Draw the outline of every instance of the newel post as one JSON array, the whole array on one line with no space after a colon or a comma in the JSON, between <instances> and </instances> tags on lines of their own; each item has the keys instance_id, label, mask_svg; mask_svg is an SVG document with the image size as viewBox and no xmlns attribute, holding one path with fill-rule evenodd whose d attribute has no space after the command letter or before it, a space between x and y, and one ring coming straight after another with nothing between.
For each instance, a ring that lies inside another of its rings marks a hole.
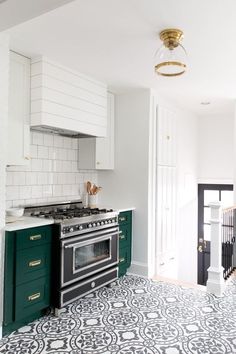
<instances>
[{"instance_id":1,"label":"newel post","mask_svg":"<svg viewBox=\"0 0 236 354\"><path fill-rule=\"evenodd\" d=\"M217 296L222 296L225 288L225 281L223 277L222 256L222 249L221 230L222 226L221 225L221 204L218 202L213 202L208 204L211 209L211 217L210 221L211 225L211 234L210 257L210 266L208 270L207 291L216 295Z\"/></svg>"}]
</instances>

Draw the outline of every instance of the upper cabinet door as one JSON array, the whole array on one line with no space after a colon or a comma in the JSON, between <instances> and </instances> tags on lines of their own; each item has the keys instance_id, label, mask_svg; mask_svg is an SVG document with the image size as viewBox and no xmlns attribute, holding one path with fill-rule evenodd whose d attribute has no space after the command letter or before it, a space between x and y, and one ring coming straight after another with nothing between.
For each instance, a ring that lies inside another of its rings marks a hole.
<instances>
[{"instance_id":1,"label":"upper cabinet door","mask_svg":"<svg viewBox=\"0 0 236 354\"><path fill-rule=\"evenodd\" d=\"M30 155L30 104L30 59L10 51L9 89L8 125L8 134L7 157L7 165L26 165L29 163Z\"/></svg>"},{"instance_id":2,"label":"upper cabinet door","mask_svg":"<svg viewBox=\"0 0 236 354\"><path fill-rule=\"evenodd\" d=\"M158 165L167 166L176 166L176 118L174 113L170 110L163 107L158 106L157 111L157 161Z\"/></svg>"},{"instance_id":3,"label":"upper cabinet door","mask_svg":"<svg viewBox=\"0 0 236 354\"><path fill-rule=\"evenodd\" d=\"M108 92L107 113L107 136L104 138L80 138L79 141L79 153L78 151L79 160L78 164L80 169L92 169L105 170L114 169L114 95Z\"/></svg>"},{"instance_id":4,"label":"upper cabinet door","mask_svg":"<svg viewBox=\"0 0 236 354\"><path fill-rule=\"evenodd\" d=\"M108 117L107 124L107 137L105 138L97 138L96 141L96 168L99 169L114 169L114 95L110 93L108 93L107 116Z\"/></svg>"}]
</instances>

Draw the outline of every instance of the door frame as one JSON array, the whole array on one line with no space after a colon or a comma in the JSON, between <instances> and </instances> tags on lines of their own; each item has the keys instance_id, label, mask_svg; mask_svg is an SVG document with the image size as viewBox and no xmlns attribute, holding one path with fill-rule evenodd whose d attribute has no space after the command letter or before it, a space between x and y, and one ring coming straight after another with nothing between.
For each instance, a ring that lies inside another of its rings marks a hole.
<instances>
[{"instance_id":1,"label":"door frame","mask_svg":"<svg viewBox=\"0 0 236 354\"><path fill-rule=\"evenodd\" d=\"M204 235L202 230L202 226L204 223L204 190L209 190L228 191L233 191L233 184L218 184L220 183L214 184L203 184L199 183L198 186L198 226L197 243L199 247L199 239L202 238L204 239ZM198 284L205 284L204 277L204 271L199 271L204 269L204 249L202 253L198 251L198 246L197 248L197 280ZM211 242L207 241L206 246L206 252L210 252L210 243Z\"/></svg>"}]
</instances>

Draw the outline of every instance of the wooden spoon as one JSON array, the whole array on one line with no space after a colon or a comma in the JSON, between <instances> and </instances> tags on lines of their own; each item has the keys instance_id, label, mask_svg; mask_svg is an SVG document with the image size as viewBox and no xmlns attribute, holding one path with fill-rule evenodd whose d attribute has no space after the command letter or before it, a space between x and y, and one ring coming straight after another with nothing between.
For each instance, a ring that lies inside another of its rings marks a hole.
<instances>
[{"instance_id":1,"label":"wooden spoon","mask_svg":"<svg viewBox=\"0 0 236 354\"><path fill-rule=\"evenodd\" d=\"M87 184L87 193L90 194L91 194L91 188L92 186L90 181L88 181Z\"/></svg>"}]
</instances>

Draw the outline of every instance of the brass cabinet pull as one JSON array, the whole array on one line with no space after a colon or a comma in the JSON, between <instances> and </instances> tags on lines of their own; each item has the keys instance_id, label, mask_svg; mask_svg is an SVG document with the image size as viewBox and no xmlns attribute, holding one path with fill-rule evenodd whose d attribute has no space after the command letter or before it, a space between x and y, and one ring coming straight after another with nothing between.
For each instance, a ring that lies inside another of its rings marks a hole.
<instances>
[{"instance_id":1,"label":"brass cabinet pull","mask_svg":"<svg viewBox=\"0 0 236 354\"><path fill-rule=\"evenodd\" d=\"M125 235L120 235L119 238L120 240L125 239Z\"/></svg>"},{"instance_id":2,"label":"brass cabinet pull","mask_svg":"<svg viewBox=\"0 0 236 354\"><path fill-rule=\"evenodd\" d=\"M41 294L39 293L41 292L33 294L29 296L28 297L28 301L33 301L39 298L40 298Z\"/></svg>"},{"instance_id":3,"label":"brass cabinet pull","mask_svg":"<svg viewBox=\"0 0 236 354\"><path fill-rule=\"evenodd\" d=\"M119 221L125 221L127 219L125 217L121 217L120 216Z\"/></svg>"},{"instance_id":4,"label":"brass cabinet pull","mask_svg":"<svg viewBox=\"0 0 236 354\"><path fill-rule=\"evenodd\" d=\"M41 264L41 259L33 261L31 261L29 263L29 267L33 267L37 266Z\"/></svg>"},{"instance_id":5,"label":"brass cabinet pull","mask_svg":"<svg viewBox=\"0 0 236 354\"><path fill-rule=\"evenodd\" d=\"M38 240L42 238L42 235L40 234L36 234L38 235L34 235L30 236L30 240L33 241Z\"/></svg>"},{"instance_id":6,"label":"brass cabinet pull","mask_svg":"<svg viewBox=\"0 0 236 354\"><path fill-rule=\"evenodd\" d=\"M120 258L119 261L119 263L121 263L125 262L125 258Z\"/></svg>"}]
</instances>

